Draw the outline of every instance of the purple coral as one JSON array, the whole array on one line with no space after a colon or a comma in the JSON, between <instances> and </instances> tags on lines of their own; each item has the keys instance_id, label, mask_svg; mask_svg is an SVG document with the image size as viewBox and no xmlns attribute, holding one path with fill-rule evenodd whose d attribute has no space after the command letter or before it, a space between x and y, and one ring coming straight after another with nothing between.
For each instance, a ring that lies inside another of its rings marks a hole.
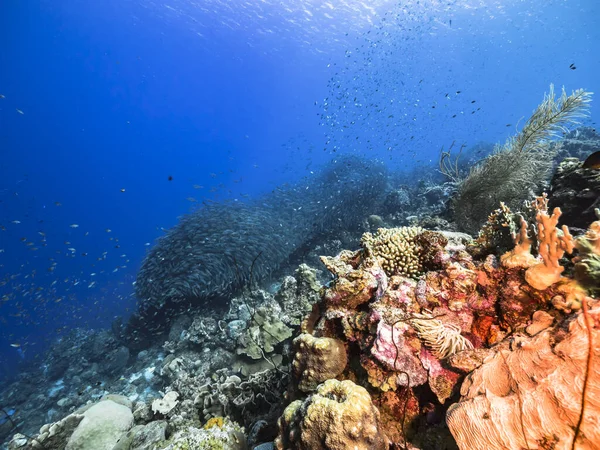
<instances>
[{"instance_id":1,"label":"purple coral","mask_svg":"<svg viewBox=\"0 0 600 450\"><path fill-rule=\"evenodd\" d=\"M396 323L392 334L392 326L388 325L384 321L380 321L377 328L377 336L372 348L371 353L374 358L385 365L389 369L407 374L410 381L410 387L421 385L427 381L427 374L416 354L419 350L420 344L417 337L409 338L406 334L412 331L411 327L405 323ZM398 384L406 386L408 381L406 376L398 376Z\"/></svg>"}]
</instances>

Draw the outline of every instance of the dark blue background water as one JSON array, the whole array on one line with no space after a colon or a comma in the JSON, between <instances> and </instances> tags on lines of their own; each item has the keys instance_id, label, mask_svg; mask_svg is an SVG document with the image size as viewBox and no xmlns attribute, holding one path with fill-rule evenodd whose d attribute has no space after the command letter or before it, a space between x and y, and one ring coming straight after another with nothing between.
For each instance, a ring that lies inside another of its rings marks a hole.
<instances>
[{"instance_id":1,"label":"dark blue background water","mask_svg":"<svg viewBox=\"0 0 600 450\"><path fill-rule=\"evenodd\" d=\"M310 174L311 170L341 152L356 152L387 161L391 167L407 170L416 165L436 164L439 149L452 143L503 142L542 99L550 84L598 91L600 80L600 9L596 1L492 1L348 2L222 1L153 3L145 1L28 1L0 0L0 95L0 188L0 374L11 372L22 351L29 360L70 326L105 327L135 306L131 285L148 245L183 214L204 200L245 199Z\"/></svg>"}]
</instances>

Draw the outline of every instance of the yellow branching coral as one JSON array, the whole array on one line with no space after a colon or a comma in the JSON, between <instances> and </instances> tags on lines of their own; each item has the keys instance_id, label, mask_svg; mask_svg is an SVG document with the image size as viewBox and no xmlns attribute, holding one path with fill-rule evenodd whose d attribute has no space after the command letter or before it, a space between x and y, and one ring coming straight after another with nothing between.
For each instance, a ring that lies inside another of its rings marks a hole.
<instances>
[{"instance_id":1,"label":"yellow branching coral","mask_svg":"<svg viewBox=\"0 0 600 450\"><path fill-rule=\"evenodd\" d=\"M209 419L203 427L206 431L207 430L211 428L216 427L220 428L223 427L225 420L223 417L214 417Z\"/></svg>"},{"instance_id":2,"label":"yellow branching coral","mask_svg":"<svg viewBox=\"0 0 600 450\"><path fill-rule=\"evenodd\" d=\"M511 268L519 267L522 268L527 268L537 264L537 259L530 253L532 240L528 237L527 230L527 223L521 216L521 224L519 233L513 233L513 238L515 245L514 249L501 256L501 262L504 267Z\"/></svg>"},{"instance_id":3,"label":"yellow branching coral","mask_svg":"<svg viewBox=\"0 0 600 450\"><path fill-rule=\"evenodd\" d=\"M397 228L379 228L375 234L365 233L362 238L361 243L370 256L375 256L388 276L401 275L412 277L417 277L422 274L425 269L430 268L434 263L436 252L444 248L448 241L441 233L425 230L419 227L399 227Z\"/></svg>"},{"instance_id":4,"label":"yellow branching coral","mask_svg":"<svg viewBox=\"0 0 600 450\"><path fill-rule=\"evenodd\" d=\"M417 276L422 270L421 265L414 241L417 235L425 231L421 228L417 227L401 227L397 228L379 228L375 234L365 233L361 240L362 245L368 249L371 254L379 259L383 268L388 275L396 275Z\"/></svg>"},{"instance_id":5,"label":"yellow branching coral","mask_svg":"<svg viewBox=\"0 0 600 450\"><path fill-rule=\"evenodd\" d=\"M560 265L559 260L563 257L565 253L572 253L575 247L575 242L567 227L563 225L562 230L562 235L560 235L557 226L561 213L560 208L556 207L550 217L545 211L539 211L536 217L538 234L539 252L542 262L531 267L526 271L525 278L528 284L534 288L540 290L544 290L559 281L564 268Z\"/></svg>"}]
</instances>

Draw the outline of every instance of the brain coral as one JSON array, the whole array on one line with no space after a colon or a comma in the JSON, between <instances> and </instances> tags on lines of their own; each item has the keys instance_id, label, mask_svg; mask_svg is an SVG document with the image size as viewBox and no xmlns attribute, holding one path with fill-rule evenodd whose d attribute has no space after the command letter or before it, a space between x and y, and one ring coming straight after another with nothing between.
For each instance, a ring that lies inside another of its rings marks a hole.
<instances>
[{"instance_id":1,"label":"brain coral","mask_svg":"<svg viewBox=\"0 0 600 450\"><path fill-rule=\"evenodd\" d=\"M388 439L381 429L379 412L372 403L369 393L363 388L348 380L341 381L333 380L328 380L317 388L317 392L303 401L298 400L293 402L287 407L279 421L280 431L279 436L275 442L275 447L279 450L380 450L388 449Z\"/></svg>"}]
</instances>

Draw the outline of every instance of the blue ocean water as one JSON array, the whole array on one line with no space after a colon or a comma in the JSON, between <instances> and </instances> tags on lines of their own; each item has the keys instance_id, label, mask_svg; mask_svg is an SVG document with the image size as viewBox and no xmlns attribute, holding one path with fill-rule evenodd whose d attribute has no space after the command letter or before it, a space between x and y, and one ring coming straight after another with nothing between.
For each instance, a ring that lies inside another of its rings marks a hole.
<instances>
[{"instance_id":1,"label":"blue ocean water","mask_svg":"<svg viewBox=\"0 0 600 450\"><path fill-rule=\"evenodd\" d=\"M356 153L385 162L391 169L408 170L421 166L436 167L440 148L456 143L503 142L530 113L550 84L599 92L600 7L594 0L466 1L244 1L158 2L111 0L96 2L76 0L34 2L2 0L0 8L0 376L13 376L21 363L37 364L37 357L53 340L73 327L108 328L115 317L128 315L135 307L132 284L147 249L181 215L207 201L245 201L308 175L317 167L340 154Z\"/></svg>"}]
</instances>

